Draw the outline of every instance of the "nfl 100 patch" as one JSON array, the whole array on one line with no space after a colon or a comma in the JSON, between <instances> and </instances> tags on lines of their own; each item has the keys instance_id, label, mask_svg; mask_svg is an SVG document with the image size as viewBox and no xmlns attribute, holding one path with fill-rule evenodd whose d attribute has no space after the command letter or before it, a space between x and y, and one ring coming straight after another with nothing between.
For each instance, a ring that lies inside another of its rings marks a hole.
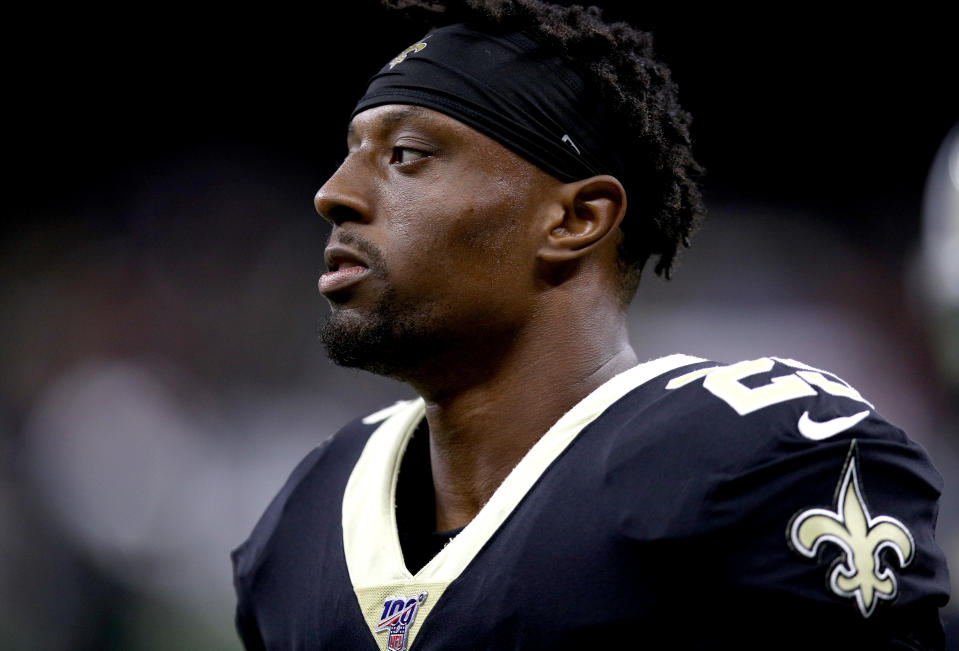
<instances>
[{"instance_id":1,"label":"nfl 100 patch","mask_svg":"<svg viewBox=\"0 0 959 651\"><path fill-rule=\"evenodd\" d=\"M418 596L408 598L403 595L393 595L384 599L382 614L375 628L376 633L387 632L388 639L387 646L388 651L402 651L406 649L409 633L419 608L427 599L427 592L423 591Z\"/></svg>"}]
</instances>

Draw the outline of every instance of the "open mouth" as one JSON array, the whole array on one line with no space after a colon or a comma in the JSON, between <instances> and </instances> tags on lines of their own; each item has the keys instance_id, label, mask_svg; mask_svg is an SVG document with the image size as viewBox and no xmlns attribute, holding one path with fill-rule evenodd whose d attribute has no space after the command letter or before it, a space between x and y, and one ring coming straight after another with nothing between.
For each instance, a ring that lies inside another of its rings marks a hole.
<instances>
[{"instance_id":1,"label":"open mouth","mask_svg":"<svg viewBox=\"0 0 959 651\"><path fill-rule=\"evenodd\" d=\"M358 281L369 272L369 268L359 261L342 256L333 255L328 257L327 265L329 270L320 276L318 283L318 287L321 294L328 295L344 289Z\"/></svg>"},{"instance_id":2,"label":"open mouth","mask_svg":"<svg viewBox=\"0 0 959 651\"><path fill-rule=\"evenodd\" d=\"M342 271L348 269L353 269L358 268L365 269L368 267L357 262L346 261L344 262L340 262L333 265L329 268L329 271L334 272Z\"/></svg>"}]
</instances>

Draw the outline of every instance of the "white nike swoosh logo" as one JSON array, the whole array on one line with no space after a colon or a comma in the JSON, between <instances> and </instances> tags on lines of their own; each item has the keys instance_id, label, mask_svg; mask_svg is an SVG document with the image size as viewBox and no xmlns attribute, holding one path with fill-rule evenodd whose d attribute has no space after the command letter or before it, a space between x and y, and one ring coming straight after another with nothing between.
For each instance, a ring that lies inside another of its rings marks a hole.
<instances>
[{"instance_id":1,"label":"white nike swoosh logo","mask_svg":"<svg viewBox=\"0 0 959 651\"><path fill-rule=\"evenodd\" d=\"M864 419L869 415L870 410L866 410L849 416L835 418L821 422L812 420L809 416L808 410L803 413L798 422L798 428L800 433L807 438L814 440L822 440L828 438L846 430L854 426Z\"/></svg>"}]
</instances>

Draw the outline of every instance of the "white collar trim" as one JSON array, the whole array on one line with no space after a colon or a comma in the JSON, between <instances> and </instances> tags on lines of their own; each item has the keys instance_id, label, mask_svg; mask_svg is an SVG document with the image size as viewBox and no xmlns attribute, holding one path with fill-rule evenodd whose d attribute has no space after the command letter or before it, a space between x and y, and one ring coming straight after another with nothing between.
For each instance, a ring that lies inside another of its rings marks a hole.
<instances>
[{"instance_id":1,"label":"white collar trim","mask_svg":"<svg viewBox=\"0 0 959 651\"><path fill-rule=\"evenodd\" d=\"M398 407L370 437L350 476L343 499L342 521L344 550L351 580L355 588L396 583L448 583L458 577L551 464L575 438L581 430L627 393L652 379L677 368L706 360L692 356L677 354L646 362L617 375L596 389L563 415L533 446L514 468L471 522L425 566L412 576L406 568L400 547L394 508L396 487L401 461L412 434L425 413L424 400L416 399Z\"/></svg>"}]
</instances>

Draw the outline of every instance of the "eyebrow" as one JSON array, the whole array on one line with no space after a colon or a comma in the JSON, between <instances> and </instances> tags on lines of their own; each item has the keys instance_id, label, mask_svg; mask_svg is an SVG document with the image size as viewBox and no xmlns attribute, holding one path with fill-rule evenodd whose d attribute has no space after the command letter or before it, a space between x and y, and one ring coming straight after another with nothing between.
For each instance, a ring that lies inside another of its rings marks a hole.
<instances>
[{"instance_id":1,"label":"eyebrow","mask_svg":"<svg viewBox=\"0 0 959 651\"><path fill-rule=\"evenodd\" d=\"M389 129L406 120L422 113L421 107L411 105L400 108L393 109L382 114L378 125L380 128ZM347 137L349 138L355 134L352 121L347 128Z\"/></svg>"}]
</instances>

